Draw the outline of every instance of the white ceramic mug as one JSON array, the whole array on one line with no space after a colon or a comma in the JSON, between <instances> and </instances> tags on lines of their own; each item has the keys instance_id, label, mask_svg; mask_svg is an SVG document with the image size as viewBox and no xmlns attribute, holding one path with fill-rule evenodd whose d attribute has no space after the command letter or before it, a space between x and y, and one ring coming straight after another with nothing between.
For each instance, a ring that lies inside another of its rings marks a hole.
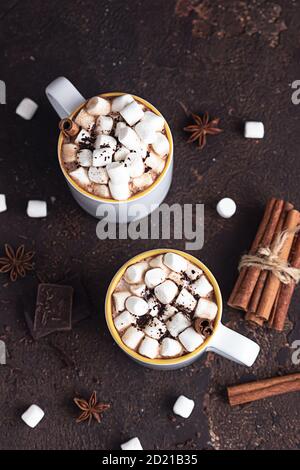
<instances>
[{"instance_id":1,"label":"white ceramic mug","mask_svg":"<svg viewBox=\"0 0 300 470\"><path fill-rule=\"evenodd\" d=\"M63 136L60 132L58 143L58 156L61 169L68 184L73 196L78 203L85 211L94 216L101 218L105 213L107 222L116 222L116 216L119 223L129 222L146 216L160 205L166 197L172 182L173 162L173 141L170 129L165 120L165 127L166 135L169 141L170 149L165 166L164 170L150 187L136 194L125 201L117 201L113 199L107 199L96 196L84 190L69 176L61 160L61 149L63 141ZM70 117L72 119L85 104L87 100L83 97L70 81L64 77L59 77L49 84L46 89L46 95L48 99L60 118ZM133 98L145 106L157 115L162 116L160 112L152 105L143 99L132 94ZM118 92L100 94L99 96L108 98L125 94ZM138 206L139 215L135 214Z\"/></svg>"},{"instance_id":2,"label":"white ceramic mug","mask_svg":"<svg viewBox=\"0 0 300 470\"><path fill-rule=\"evenodd\" d=\"M145 252L136 256L123 265L118 271L111 282L106 295L105 308L106 321L110 332L113 338L121 349L130 357L141 365L156 369L165 370L178 369L190 365L207 351L211 351L216 353L238 363L249 367L252 366L256 359L260 349L258 344L242 335L228 328L221 323L222 309L222 296L216 279L207 267L195 257L182 251L171 249L158 249ZM128 267L149 257L166 253L168 252L177 253L196 265L205 273L210 282L213 286L218 309L214 330L212 335L198 348L192 352L176 358L168 359L150 359L127 347L123 342L117 330L114 325L112 314L112 295L118 283Z\"/></svg>"}]
</instances>

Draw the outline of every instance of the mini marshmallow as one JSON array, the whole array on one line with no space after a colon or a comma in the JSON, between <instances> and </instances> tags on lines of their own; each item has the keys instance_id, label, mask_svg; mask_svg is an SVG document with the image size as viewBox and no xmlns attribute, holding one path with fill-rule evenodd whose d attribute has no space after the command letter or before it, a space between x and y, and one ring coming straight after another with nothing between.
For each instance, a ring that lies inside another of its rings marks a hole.
<instances>
[{"instance_id":1,"label":"mini marshmallow","mask_svg":"<svg viewBox=\"0 0 300 470\"><path fill-rule=\"evenodd\" d=\"M208 280L205 275L201 275L201 277L197 280L192 283L190 287L193 294L198 295L201 297L205 297L209 295L213 290L213 287Z\"/></svg>"},{"instance_id":2,"label":"mini marshmallow","mask_svg":"<svg viewBox=\"0 0 300 470\"><path fill-rule=\"evenodd\" d=\"M98 115L102 115L104 116L110 113L111 109L111 105L109 101L101 97L97 96L93 97L88 101L86 105L86 109L88 113L95 116Z\"/></svg>"},{"instance_id":3,"label":"mini marshmallow","mask_svg":"<svg viewBox=\"0 0 300 470\"><path fill-rule=\"evenodd\" d=\"M79 164L84 167L89 167L92 165L92 161L93 155L92 151L88 149L82 149L77 153L78 161Z\"/></svg>"},{"instance_id":4,"label":"mini marshmallow","mask_svg":"<svg viewBox=\"0 0 300 470\"><path fill-rule=\"evenodd\" d=\"M83 143L87 143L91 136L89 131L83 129L82 128L76 137L75 142L76 144Z\"/></svg>"},{"instance_id":5,"label":"mini marshmallow","mask_svg":"<svg viewBox=\"0 0 300 470\"><path fill-rule=\"evenodd\" d=\"M93 192L96 196L107 199L107 198L111 198L111 195L108 187L104 184L95 184L93 188Z\"/></svg>"},{"instance_id":6,"label":"mini marshmallow","mask_svg":"<svg viewBox=\"0 0 300 470\"><path fill-rule=\"evenodd\" d=\"M88 175L88 170L82 167L80 167L75 170L69 173L69 174L76 183L83 187L90 185L90 181Z\"/></svg>"},{"instance_id":7,"label":"mini marshmallow","mask_svg":"<svg viewBox=\"0 0 300 470\"><path fill-rule=\"evenodd\" d=\"M98 167L92 166L91 166L88 171L88 176L91 181L95 183L105 185L107 184L109 179L108 174L106 168L102 167L96 168Z\"/></svg>"},{"instance_id":8,"label":"mini marshmallow","mask_svg":"<svg viewBox=\"0 0 300 470\"><path fill-rule=\"evenodd\" d=\"M144 332L133 326L130 326L125 332L122 337L122 339L123 343L131 349L136 350L139 345L139 344L144 337L145 336Z\"/></svg>"},{"instance_id":9,"label":"mini marshmallow","mask_svg":"<svg viewBox=\"0 0 300 470\"><path fill-rule=\"evenodd\" d=\"M88 113L87 113L85 109L81 109L81 110L78 114L75 119L75 123L79 125L81 127L90 132L95 124L95 117Z\"/></svg>"},{"instance_id":10,"label":"mini marshmallow","mask_svg":"<svg viewBox=\"0 0 300 470\"><path fill-rule=\"evenodd\" d=\"M204 342L204 338L201 334L197 333L193 327L189 327L179 334L178 338L184 347L188 352L192 352L193 351L197 348Z\"/></svg>"},{"instance_id":11,"label":"mini marshmallow","mask_svg":"<svg viewBox=\"0 0 300 470\"><path fill-rule=\"evenodd\" d=\"M158 174L162 173L163 170L165 166L165 161L160 157L152 152L150 152L150 156L145 159L145 164L154 171Z\"/></svg>"},{"instance_id":12,"label":"mini marshmallow","mask_svg":"<svg viewBox=\"0 0 300 470\"><path fill-rule=\"evenodd\" d=\"M42 218L47 216L47 205L46 201L34 200L30 200L29 202L28 200L27 210L27 214L29 217L38 218Z\"/></svg>"},{"instance_id":13,"label":"mini marshmallow","mask_svg":"<svg viewBox=\"0 0 300 470\"><path fill-rule=\"evenodd\" d=\"M195 298L193 296L186 288L182 288L177 298L176 299L176 305L185 309L192 311L195 309L197 302Z\"/></svg>"},{"instance_id":14,"label":"mini marshmallow","mask_svg":"<svg viewBox=\"0 0 300 470\"><path fill-rule=\"evenodd\" d=\"M189 278L189 279L193 281L198 279L203 273L203 271L199 268L197 267L193 264L189 262L188 261L188 265L185 271L185 272Z\"/></svg>"},{"instance_id":15,"label":"mini marshmallow","mask_svg":"<svg viewBox=\"0 0 300 470\"><path fill-rule=\"evenodd\" d=\"M173 357L181 355L183 351L183 349L181 345L177 340L170 338L164 338L161 343L160 348L160 355L163 357Z\"/></svg>"},{"instance_id":16,"label":"mini marshmallow","mask_svg":"<svg viewBox=\"0 0 300 470\"><path fill-rule=\"evenodd\" d=\"M96 139L95 144L95 149L99 149L103 147L108 147L115 151L117 147L117 142L115 138L111 136L102 134L99 134Z\"/></svg>"},{"instance_id":17,"label":"mini marshmallow","mask_svg":"<svg viewBox=\"0 0 300 470\"><path fill-rule=\"evenodd\" d=\"M156 137L153 143L152 142L152 146L155 152L159 155L163 156L169 153L169 142L167 138L164 134L160 133L156 133Z\"/></svg>"},{"instance_id":18,"label":"mini marshmallow","mask_svg":"<svg viewBox=\"0 0 300 470\"><path fill-rule=\"evenodd\" d=\"M5 194L0 194L0 213L6 211L7 209L6 200L6 198Z\"/></svg>"},{"instance_id":19,"label":"mini marshmallow","mask_svg":"<svg viewBox=\"0 0 300 470\"><path fill-rule=\"evenodd\" d=\"M96 123L97 124L96 131L98 133L102 133L106 135L110 134L111 131L113 126L113 118L109 116L106 116L100 115L97 120Z\"/></svg>"},{"instance_id":20,"label":"mini marshmallow","mask_svg":"<svg viewBox=\"0 0 300 470\"><path fill-rule=\"evenodd\" d=\"M175 253L169 252L171 253L166 253L164 256L164 263L167 267L176 272L181 272L186 270L187 268L187 260L183 257Z\"/></svg>"},{"instance_id":21,"label":"mini marshmallow","mask_svg":"<svg viewBox=\"0 0 300 470\"><path fill-rule=\"evenodd\" d=\"M26 120L31 120L38 108L38 106L34 101L29 98L24 98L19 104L17 108L16 109L16 114Z\"/></svg>"},{"instance_id":22,"label":"mini marshmallow","mask_svg":"<svg viewBox=\"0 0 300 470\"><path fill-rule=\"evenodd\" d=\"M141 140L142 141L148 144L152 144L155 141L156 137L156 133L147 123L147 121L143 120L136 124L136 125L134 129Z\"/></svg>"},{"instance_id":23,"label":"mini marshmallow","mask_svg":"<svg viewBox=\"0 0 300 470\"><path fill-rule=\"evenodd\" d=\"M139 347L138 352L142 355L151 359L153 359L157 357L159 353L159 344L157 340L150 337L145 337L142 341Z\"/></svg>"},{"instance_id":24,"label":"mini marshmallow","mask_svg":"<svg viewBox=\"0 0 300 470\"><path fill-rule=\"evenodd\" d=\"M43 418L45 414L43 410L38 406L34 404L33 404L23 413L21 417L24 422L31 428L35 428Z\"/></svg>"},{"instance_id":25,"label":"mini marshmallow","mask_svg":"<svg viewBox=\"0 0 300 470\"><path fill-rule=\"evenodd\" d=\"M128 267L125 273L124 277L126 281L130 284L135 284L140 283L143 279L144 274L148 267L148 266L147 262L143 261L140 262L132 265Z\"/></svg>"},{"instance_id":26,"label":"mini marshmallow","mask_svg":"<svg viewBox=\"0 0 300 470\"><path fill-rule=\"evenodd\" d=\"M119 133L121 129L127 127L126 124L127 123L121 122L117 122L115 129L114 135L118 138L119 137Z\"/></svg>"},{"instance_id":27,"label":"mini marshmallow","mask_svg":"<svg viewBox=\"0 0 300 470\"><path fill-rule=\"evenodd\" d=\"M166 324L161 321L157 318L153 318L147 325L144 329L145 334L152 338L157 340L159 339L166 333L167 329Z\"/></svg>"},{"instance_id":28,"label":"mini marshmallow","mask_svg":"<svg viewBox=\"0 0 300 470\"><path fill-rule=\"evenodd\" d=\"M134 125L139 121L141 120L144 115L144 112L141 106L135 101L133 101L122 109L121 108L120 113L121 115L128 124L129 126L133 126Z\"/></svg>"},{"instance_id":29,"label":"mini marshmallow","mask_svg":"<svg viewBox=\"0 0 300 470\"><path fill-rule=\"evenodd\" d=\"M164 304L168 304L172 302L178 292L178 288L176 284L172 281L171 280L167 280L155 287L154 292L157 298L160 302Z\"/></svg>"},{"instance_id":30,"label":"mini marshmallow","mask_svg":"<svg viewBox=\"0 0 300 470\"><path fill-rule=\"evenodd\" d=\"M108 175L110 179L113 184L124 183L128 183L130 178L128 169L124 164L124 163L117 162L113 162L106 167Z\"/></svg>"},{"instance_id":31,"label":"mini marshmallow","mask_svg":"<svg viewBox=\"0 0 300 470\"><path fill-rule=\"evenodd\" d=\"M142 316L146 314L148 311L148 306L147 302L143 299L139 297L135 296L131 296L126 299L125 305L127 310L134 315L138 316Z\"/></svg>"},{"instance_id":32,"label":"mini marshmallow","mask_svg":"<svg viewBox=\"0 0 300 470\"><path fill-rule=\"evenodd\" d=\"M116 328L119 332L122 332L127 328L132 325L136 325L136 317L126 310L124 311L114 318L114 324Z\"/></svg>"},{"instance_id":33,"label":"mini marshmallow","mask_svg":"<svg viewBox=\"0 0 300 470\"><path fill-rule=\"evenodd\" d=\"M182 395L177 398L177 399L173 407L173 412L178 415L184 418L189 418L194 408L195 404L194 400L189 399L183 395Z\"/></svg>"},{"instance_id":34,"label":"mini marshmallow","mask_svg":"<svg viewBox=\"0 0 300 470\"><path fill-rule=\"evenodd\" d=\"M92 162L94 167L104 167L112 162L113 153L113 149L109 147L105 147L103 148L95 149L93 152L93 160Z\"/></svg>"},{"instance_id":35,"label":"mini marshmallow","mask_svg":"<svg viewBox=\"0 0 300 470\"><path fill-rule=\"evenodd\" d=\"M121 444L121 449L126 451L135 450L143 450L142 446L139 439L136 437L133 438L128 441L128 442Z\"/></svg>"},{"instance_id":36,"label":"mini marshmallow","mask_svg":"<svg viewBox=\"0 0 300 470\"><path fill-rule=\"evenodd\" d=\"M77 154L78 146L72 143L67 143L69 144L63 144L62 147L62 158L65 163L70 163L76 161L77 157Z\"/></svg>"},{"instance_id":37,"label":"mini marshmallow","mask_svg":"<svg viewBox=\"0 0 300 470\"><path fill-rule=\"evenodd\" d=\"M113 157L114 161L124 161L126 158L130 153L130 152L126 147L122 146L120 148L116 150Z\"/></svg>"},{"instance_id":38,"label":"mini marshmallow","mask_svg":"<svg viewBox=\"0 0 300 470\"><path fill-rule=\"evenodd\" d=\"M152 298L148 299L148 305L149 311L148 313L153 317L157 316L158 313L160 309L160 305L155 297L150 297Z\"/></svg>"},{"instance_id":39,"label":"mini marshmallow","mask_svg":"<svg viewBox=\"0 0 300 470\"><path fill-rule=\"evenodd\" d=\"M125 305L126 299L130 297L131 295L132 294L128 291L118 291L113 293L113 299L115 308L117 312L121 312L125 310Z\"/></svg>"},{"instance_id":40,"label":"mini marshmallow","mask_svg":"<svg viewBox=\"0 0 300 470\"><path fill-rule=\"evenodd\" d=\"M158 267L163 269L164 265L165 266L163 262L163 255L158 255L150 260L149 265L154 268Z\"/></svg>"},{"instance_id":41,"label":"mini marshmallow","mask_svg":"<svg viewBox=\"0 0 300 470\"><path fill-rule=\"evenodd\" d=\"M149 172L145 172L144 174L139 177L133 178L132 181L133 186L137 191L141 191L152 185L154 181L154 179L153 175Z\"/></svg>"},{"instance_id":42,"label":"mini marshmallow","mask_svg":"<svg viewBox=\"0 0 300 470\"><path fill-rule=\"evenodd\" d=\"M127 105L133 102L134 100L134 99L131 95L127 94L116 97L112 102L112 111L115 112L119 112Z\"/></svg>"},{"instance_id":43,"label":"mini marshmallow","mask_svg":"<svg viewBox=\"0 0 300 470\"><path fill-rule=\"evenodd\" d=\"M197 305L194 316L194 318L203 318L207 319L212 320L216 317L218 309L218 307L216 303L207 299L203 298L200 298Z\"/></svg>"},{"instance_id":44,"label":"mini marshmallow","mask_svg":"<svg viewBox=\"0 0 300 470\"><path fill-rule=\"evenodd\" d=\"M230 198L222 198L218 203L216 208L219 215L224 218L229 218L233 216L235 214L236 210L236 203Z\"/></svg>"},{"instance_id":45,"label":"mini marshmallow","mask_svg":"<svg viewBox=\"0 0 300 470\"><path fill-rule=\"evenodd\" d=\"M135 152L131 152L126 158L124 163L128 168L129 174L131 178L134 178L139 177L143 174L145 170L145 166L142 157Z\"/></svg>"},{"instance_id":46,"label":"mini marshmallow","mask_svg":"<svg viewBox=\"0 0 300 470\"><path fill-rule=\"evenodd\" d=\"M182 286L184 287L188 285L188 281L183 277L181 273L173 272L175 271L170 271L168 278L175 282L178 286Z\"/></svg>"},{"instance_id":47,"label":"mini marshmallow","mask_svg":"<svg viewBox=\"0 0 300 470\"><path fill-rule=\"evenodd\" d=\"M145 275L145 282L148 288L153 288L164 281L165 281L166 277L165 272L160 268L154 268L149 270L148 270Z\"/></svg>"},{"instance_id":48,"label":"mini marshmallow","mask_svg":"<svg viewBox=\"0 0 300 470\"><path fill-rule=\"evenodd\" d=\"M261 122L251 121L247 121L246 123L245 121L244 136L245 138L260 139L264 138L264 124Z\"/></svg>"},{"instance_id":49,"label":"mini marshmallow","mask_svg":"<svg viewBox=\"0 0 300 470\"><path fill-rule=\"evenodd\" d=\"M6 365L6 345L4 341L2 340L0 340L0 365Z\"/></svg>"},{"instance_id":50,"label":"mini marshmallow","mask_svg":"<svg viewBox=\"0 0 300 470\"><path fill-rule=\"evenodd\" d=\"M176 338L179 334L187 328L191 326L191 322L189 318L187 316L180 312L178 312L169 319L166 323L167 328L171 335Z\"/></svg>"},{"instance_id":51,"label":"mini marshmallow","mask_svg":"<svg viewBox=\"0 0 300 470\"><path fill-rule=\"evenodd\" d=\"M144 284L134 284L129 286L130 290L133 295L141 297L145 294L146 289L146 285ZM148 304L149 306L149 303Z\"/></svg>"},{"instance_id":52,"label":"mini marshmallow","mask_svg":"<svg viewBox=\"0 0 300 470\"><path fill-rule=\"evenodd\" d=\"M176 313L178 312L178 309L175 307L171 305L167 304L164 309L162 314L160 318L164 321L168 320L171 317Z\"/></svg>"},{"instance_id":53,"label":"mini marshmallow","mask_svg":"<svg viewBox=\"0 0 300 470\"><path fill-rule=\"evenodd\" d=\"M122 144L127 148L130 150L135 150L139 148L140 146L140 141L138 136L135 131L131 128L127 126L122 128L121 128L119 132L118 138L121 144Z\"/></svg>"},{"instance_id":54,"label":"mini marshmallow","mask_svg":"<svg viewBox=\"0 0 300 470\"><path fill-rule=\"evenodd\" d=\"M146 123L149 128L156 132L160 132L163 130L165 123L163 117L156 114L150 111L146 111L143 117L141 122Z\"/></svg>"}]
</instances>

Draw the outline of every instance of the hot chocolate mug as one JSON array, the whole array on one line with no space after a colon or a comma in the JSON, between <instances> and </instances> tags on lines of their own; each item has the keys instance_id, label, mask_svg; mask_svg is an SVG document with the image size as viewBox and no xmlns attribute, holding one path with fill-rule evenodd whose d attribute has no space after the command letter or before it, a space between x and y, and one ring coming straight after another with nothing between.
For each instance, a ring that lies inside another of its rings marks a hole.
<instances>
[{"instance_id":1,"label":"hot chocolate mug","mask_svg":"<svg viewBox=\"0 0 300 470\"><path fill-rule=\"evenodd\" d=\"M71 192L76 201L85 211L94 216L99 218L105 214L107 222L120 222L118 223L130 222L146 216L160 205L166 197L172 182L173 162L173 141L170 129L165 120L165 129L169 144L170 149L165 166L162 172L151 186L124 201L120 201L98 197L84 190L71 178L62 164L61 155L61 149L63 141L63 136L61 132L58 141L58 156L61 169ZM79 92L69 80L64 77L58 77L46 87L46 95L52 106L61 119L68 117L72 119L85 104L87 101ZM138 96L132 95L135 100L145 106L156 115L163 116L154 106ZM99 95L104 98L110 98L126 94L119 92L112 92Z\"/></svg>"}]
</instances>

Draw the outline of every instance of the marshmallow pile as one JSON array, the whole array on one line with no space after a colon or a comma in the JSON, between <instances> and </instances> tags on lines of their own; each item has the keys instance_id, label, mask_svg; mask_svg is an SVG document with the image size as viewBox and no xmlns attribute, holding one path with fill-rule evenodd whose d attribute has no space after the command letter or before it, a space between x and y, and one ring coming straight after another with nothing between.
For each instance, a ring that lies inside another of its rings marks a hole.
<instances>
[{"instance_id":1,"label":"marshmallow pile","mask_svg":"<svg viewBox=\"0 0 300 470\"><path fill-rule=\"evenodd\" d=\"M70 176L80 187L97 196L104 198L112 198L116 200L126 200L134 194L144 190L152 184L164 168L169 149L169 142L165 134L165 122L163 118L149 110L138 102L131 95L127 94L111 99L107 99L97 96L91 98L76 116L75 121L77 132L75 136L65 135L62 147L62 160Z\"/></svg>"},{"instance_id":2,"label":"marshmallow pile","mask_svg":"<svg viewBox=\"0 0 300 470\"><path fill-rule=\"evenodd\" d=\"M218 310L215 300L213 287L202 270L181 256L175 253L169 252L164 254L149 258L129 266L117 286L113 294L113 314L114 324L124 343L127 347L150 359L159 358L170 358L183 355L196 350L207 338L194 328L196 319L207 320L212 326Z\"/></svg>"}]
</instances>

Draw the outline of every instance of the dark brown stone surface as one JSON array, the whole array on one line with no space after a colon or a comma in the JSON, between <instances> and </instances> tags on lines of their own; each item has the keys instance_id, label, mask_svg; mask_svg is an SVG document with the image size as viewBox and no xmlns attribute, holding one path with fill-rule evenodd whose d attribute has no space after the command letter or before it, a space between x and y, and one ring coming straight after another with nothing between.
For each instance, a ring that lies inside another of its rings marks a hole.
<instances>
[{"instance_id":1,"label":"dark brown stone surface","mask_svg":"<svg viewBox=\"0 0 300 470\"><path fill-rule=\"evenodd\" d=\"M0 245L25 243L26 249L36 251L36 276L44 282L56 282L80 273L93 305L92 317L77 324L71 332L60 332L36 342L32 340L23 317L21 299L38 283L34 273L12 285L4 274L0 279L0 338L5 340L8 350L7 366L0 366L0 449L114 449L127 439L138 435L145 449L255 449L300 448L299 422L300 414L299 393L231 409L225 398L226 385L298 370L291 360L293 340L300 338L299 293L297 289L290 311L291 330L280 334L248 326L241 319L241 314L225 307L224 320L233 328L257 340L263 349L254 368L249 369L210 354L182 371L161 372L145 369L130 361L113 342L104 322L104 297L110 280L118 267L130 257L145 249L163 246L184 249L184 240L156 241L99 241L96 236L96 220L84 213L72 199L58 166L56 148L58 119L44 96L44 88L55 76L66 75L87 97L99 92L123 90L142 96L158 107L170 123L175 141L175 167L173 184L167 198L168 203L205 203L205 246L197 255L214 271L226 300L234 283L239 255L249 247L268 197L272 195L289 199L300 209L299 175L300 108L291 103L291 83L299 78L299 38L300 4L292 0L258 1L137 0L23 1L3 0L0 5L0 77L7 85L7 105L0 105L0 192L7 195L8 211L0 214ZM199 114L207 110L213 117L219 116L224 133L208 140L208 146L200 152L195 145L187 145L183 127L188 121L180 104ZM88 398L95 389L99 400L112 405L100 424L76 425L77 410L72 401L74 396ZM181 392L195 400L197 406L189 420L172 417L172 403ZM243 121L250 118L264 121L266 138L258 142L244 139L241 132ZM19 417L33 401L45 410L46 416L35 431L26 427ZM230 220L218 218L214 208L217 200L224 195L234 197L238 206L237 214ZM33 121L24 121L15 114L15 107L25 95L40 103ZM37 220L25 216L28 199L47 199L49 212L47 219Z\"/></svg>"}]
</instances>

